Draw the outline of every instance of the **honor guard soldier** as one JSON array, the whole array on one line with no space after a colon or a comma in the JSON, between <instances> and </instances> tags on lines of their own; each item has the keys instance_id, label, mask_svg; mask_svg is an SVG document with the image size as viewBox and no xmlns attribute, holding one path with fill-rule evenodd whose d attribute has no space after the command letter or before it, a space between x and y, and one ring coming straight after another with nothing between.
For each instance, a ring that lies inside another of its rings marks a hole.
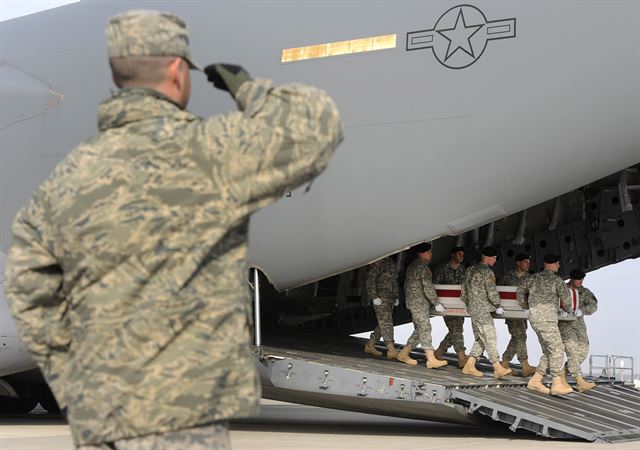
<instances>
[{"instance_id":1,"label":"honor guard soldier","mask_svg":"<svg viewBox=\"0 0 640 450\"><path fill-rule=\"evenodd\" d=\"M341 121L334 103L324 92L305 85L273 86L269 80L253 80L239 65L213 64L204 69L209 81L232 96L240 111L206 118L197 117L186 110L190 94L190 69L199 69L189 54L186 22L172 14L137 9L110 18L106 28L108 52L114 83L121 89L98 107L98 134L76 147L37 190L13 222L13 243L9 255L6 294L23 339L69 421L75 445L81 449L228 449L228 419L256 415L261 391L250 344L247 262L249 215L322 173L341 138Z\"/></svg>"},{"instance_id":2,"label":"honor guard soldier","mask_svg":"<svg viewBox=\"0 0 640 450\"><path fill-rule=\"evenodd\" d=\"M535 373L528 382L527 388L546 394L561 395L572 392L563 375L564 347L558 326L558 314L561 309L562 305L566 305L569 300L569 291L561 278L557 275L560 265L559 255L547 254L544 257L544 270L528 278L518 287L517 298L520 305L523 309L529 310L530 323L538 337L543 353ZM551 373L553 382L550 390L541 382L548 368Z\"/></svg>"},{"instance_id":3,"label":"honor guard soldier","mask_svg":"<svg viewBox=\"0 0 640 450\"><path fill-rule=\"evenodd\" d=\"M509 369L509 363L516 354L522 367L522 376L527 377L532 376L535 372L535 367L529 365L526 343L527 335L527 323L526 319L505 319L511 338L502 357L502 366ZM515 262L516 260L515 268L504 275L498 284L505 286L518 286L524 282L530 275L528 271L530 266L530 255L524 253L516 254Z\"/></svg>"},{"instance_id":4,"label":"honor guard soldier","mask_svg":"<svg viewBox=\"0 0 640 450\"><path fill-rule=\"evenodd\" d=\"M500 304L500 298L496 286L495 274L491 268L497 260L497 250L491 246L483 248L481 261L467 269L461 291L461 299L466 305L467 311L471 317L472 326L475 339L469 358L462 371L465 374L482 378L483 373L477 370L475 366L477 361L486 349L488 357L494 368L494 377L499 378L511 374L511 369L505 368L500 364L497 348L497 336L493 318L490 313L494 312L499 315L505 314Z\"/></svg>"},{"instance_id":5,"label":"honor guard soldier","mask_svg":"<svg viewBox=\"0 0 640 450\"><path fill-rule=\"evenodd\" d=\"M465 355L466 348L464 342L463 327L464 329L464 317L453 317L445 316L444 321L449 331L434 352L435 357L442 360L444 354L452 345L457 355L459 368L463 368L469 358ZM463 264L464 258L464 247L457 246L450 249L450 260L446 263L439 266L436 270L434 276L434 284L440 284L460 285L463 283L465 268Z\"/></svg>"},{"instance_id":6,"label":"honor guard soldier","mask_svg":"<svg viewBox=\"0 0 640 450\"><path fill-rule=\"evenodd\" d=\"M438 301L437 294L432 282L432 274L428 266L432 258L431 244L425 243L416 245L417 258L407 267L405 281L405 302L411 313L414 326L414 331L396 359L410 365L416 365L417 361L410 357L410 351L420 343L427 357L426 368L436 368L446 366L448 361L442 361L435 358L432 343L430 317L430 306L433 305L438 312L443 312L444 308Z\"/></svg>"},{"instance_id":7,"label":"honor guard soldier","mask_svg":"<svg viewBox=\"0 0 640 450\"><path fill-rule=\"evenodd\" d=\"M396 359L399 353L394 347L393 310L399 298L399 292L396 273L396 263L392 257L387 257L370 265L366 280L366 286L368 295L372 300L374 310L378 323L371 335L369 340L365 346L364 351L375 356L380 356L383 354L374 347L379 340L382 335L382 337L387 347L387 358L392 359Z\"/></svg>"}]
</instances>

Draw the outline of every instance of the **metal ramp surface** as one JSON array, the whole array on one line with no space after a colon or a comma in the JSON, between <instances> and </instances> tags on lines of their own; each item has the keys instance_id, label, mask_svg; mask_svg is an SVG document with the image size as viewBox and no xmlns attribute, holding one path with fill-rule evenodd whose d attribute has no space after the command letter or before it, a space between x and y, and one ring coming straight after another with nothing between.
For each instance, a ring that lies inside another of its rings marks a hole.
<instances>
[{"instance_id":1,"label":"metal ramp surface","mask_svg":"<svg viewBox=\"0 0 640 450\"><path fill-rule=\"evenodd\" d=\"M337 338L290 334L286 336L266 338L266 344L261 348L259 366L263 387L263 396L272 399L332 408L401 417L468 424L486 424L487 419L506 425L513 431L525 430L550 438L581 439L598 442L622 442L640 440L640 391L620 383L596 380L597 388L585 393L576 393L561 397L548 396L527 390L525 378L510 376L496 381L491 375L492 368L487 360L481 360L478 366L486 375L482 379L463 375L457 367L454 356L449 354L450 366L440 369L425 369L423 352L413 352L413 357L419 360L418 366L409 366L383 357L374 358L363 353L364 340L349 337Z\"/></svg>"}]
</instances>

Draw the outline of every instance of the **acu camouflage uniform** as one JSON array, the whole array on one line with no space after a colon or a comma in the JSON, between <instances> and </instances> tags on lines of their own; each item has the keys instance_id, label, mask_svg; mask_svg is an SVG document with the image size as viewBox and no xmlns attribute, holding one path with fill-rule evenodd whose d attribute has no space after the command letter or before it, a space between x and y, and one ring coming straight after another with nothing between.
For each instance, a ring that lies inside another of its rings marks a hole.
<instances>
[{"instance_id":1,"label":"acu camouflage uniform","mask_svg":"<svg viewBox=\"0 0 640 450\"><path fill-rule=\"evenodd\" d=\"M461 291L461 299L466 305L467 311L471 317L472 325L475 341L470 353L470 357L480 358L485 350L491 363L499 362L499 354L497 350L497 337L494 322L491 313L501 304L495 281L495 275L491 268L485 264L478 263L467 269L464 282Z\"/></svg>"},{"instance_id":2,"label":"acu camouflage uniform","mask_svg":"<svg viewBox=\"0 0 640 450\"><path fill-rule=\"evenodd\" d=\"M528 354L526 345L527 333L526 335L527 323L525 319L505 319L511 338L502 357L503 361L510 361L516 354L519 361L528 360ZM518 286L531 276L526 271L519 277L517 271L513 269L503 276L499 284L503 286Z\"/></svg>"},{"instance_id":3,"label":"acu camouflage uniform","mask_svg":"<svg viewBox=\"0 0 640 450\"><path fill-rule=\"evenodd\" d=\"M382 304L378 306L373 304L378 324L373 331L370 337L374 342L379 341L380 337L383 337L385 344L394 344L393 316L392 318L395 300L398 299L398 286L396 272L396 263L392 258L388 257L374 263L370 265L366 281L367 292L370 299L381 298Z\"/></svg>"},{"instance_id":4,"label":"acu camouflage uniform","mask_svg":"<svg viewBox=\"0 0 640 450\"><path fill-rule=\"evenodd\" d=\"M464 323L464 317L451 317L445 316L444 321L449 330L438 347L446 350L453 345L455 352L466 352L463 333ZM439 266L436 270L434 276L434 284L462 285L464 278L465 268L461 263L455 270L449 262Z\"/></svg>"},{"instance_id":5,"label":"acu camouflage uniform","mask_svg":"<svg viewBox=\"0 0 640 450\"><path fill-rule=\"evenodd\" d=\"M430 306L438 304L437 294L432 282L432 274L428 266L429 263L416 258L408 267L406 271L405 284L405 300L407 308L411 311L412 318L414 325L414 331L407 341L406 345L414 349L420 343L425 352L428 350L433 350L431 334L430 313Z\"/></svg>"},{"instance_id":6,"label":"acu camouflage uniform","mask_svg":"<svg viewBox=\"0 0 640 450\"><path fill-rule=\"evenodd\" d=\"M334 102L322 91L302 85L272 86L269 80L246 81L235 95L240 111L204 119L189 113L158 92L146 88L123 89L100 105L98 116L99 134L74 149L34 194L14 220L6 292L23 339L61 405L67 412L75 444L89 445L160 433L166 433L257 413L260 389L250 346L250 307L246 264L249 215L322 172L341 139L341 123Z\"/></svg>"},{"instance_id":7,"label":"acu camouflage uniform","mask_svg":"<svg viewBox=\"0 0 640 450\"><path fill-rule=\"evenodd\" d=\"M559 321L558 325L567 357L567 370L573 377L582 376L582 372L581 365L588 356L589 348L589 342L584 315L591 315L596 312L598 302L594 294L587 288L581 286L576 289L579 301L578 308L584 314L573 321ZM563 305L565 309L575 313L572 303L573 299L571 294L571 303ZM573 289L569 286L570 294Z\"/></svg>"},{"instance_id":8,"label":"acu camouflage uniform","mask_svg":"<svg viewBox=\"0 0 640 450\"><path fill-rule=\"evenodd\" d=\"M555 272L544 270L526 279L517 289L517 298L521 308L529 310L529 318L531 325L538 337L543 353L536 370L544 376L548 368L553 376L561 376L564 357L564 347L558 327L558 314L560 305L565 304L569 301L569 291L561 278Z\"/></svg>"}]
</instances>

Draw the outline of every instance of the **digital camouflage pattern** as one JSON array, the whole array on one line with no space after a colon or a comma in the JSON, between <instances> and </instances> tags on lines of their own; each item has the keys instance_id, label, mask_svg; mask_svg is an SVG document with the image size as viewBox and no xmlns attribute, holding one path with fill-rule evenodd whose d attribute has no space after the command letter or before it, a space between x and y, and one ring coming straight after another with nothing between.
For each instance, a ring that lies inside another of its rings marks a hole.
<instances>
[{"instance_id":1,"label":"digital camouflage pattern","mask_svg":"<svg viewBox=\"0 0 640 450\"><path fill-rule=\"evenodd\" d=\"M438 347L446 350L452 346L456 352L465 351L464 337L463 333L464 329L464 317L453 317L443 316L444 322L448 329L448 331ZM457 268L453 268L450 263L446 263L439 266L434 273L434 284L438 284L461 285L464 279L465 268L461 263Z\"/></svg>"},{"instance_id":2,"label":"digital camouflage pattern","mask_svg":"<svg viewBox=\"0 0 640 450\"><path fill-rule=\"evenodd\" d=\"M171 13L146 10L131 10L110 18L106 28L108 58L151 56L175 56L184 58L192 68L200 68L192 62L188 46L189 41L187 27L184 21L179 17Z\"/></svg>"},{"instance_id":3,"label":"digital camouflage pattern","mask_svg":"<svg viewBox=\"0 0 640 450\"><path fill-rule=\"evenodd\" d=\"M569 304L569 291L561 278L555 273L549 270L543 270L526 279L518 288L517 293L518 302L523 309L529 309L529 313L531 325L538 337L543 353L536 370L542 375L546 374L548 368L553 376L561 376L564 357L564 347L558 326L558 314L561 304Z\"/></svg>"},{"instance_id":4,"label":"digital camouflage pattern","mask_svg":"<svg viewBox=\"0 0 640 450\"><path fill-rule=\"evenodd\" d=\"M491 313L501 304L495 281L495 275L490 267L482 263L478 263L467 269L461 291L461 299L467 306L467 311L471 317L472 327L474 333L475 341L470 352L471 357L480 358L486 349L490 362L494 363L499 361L499 354L497 350L497 336L493 319Z\"/></svg>"},{"instance_id":5,"label":"digital camouflage pattern","mask_svg":"<svg viewBox=\"0 0 640 450\"><path fill-rule=\"evenodd\" d=\"M229 436L229 428L227 421L161 434L156 434L135 438L119 440L109 444L94 445L75 447L80 450L130 450L230 450L231 446Z\"/></svg>"},{"instance_id":6,"label":"digital camouflage pattern","mask_svg":"<svg viewBox=\"0 0 640 450\"><path fill-rule=\"evenodd\" d=\"M373 306L378 323L370 337L375 342L379 341L381 335L386 344L394 343L393 316L394 301L399 298L399 292L396 271L396 262L389 257L373 263L370 265L366 280L366 285L368 296L372 300L380 297L382 304Z\"/></svg>"},{"instance_id":7,"label":"digital camouflage pattern","mask_svg":"<svg viewBox=\"0 0 640 450\"><path fill-rule=\"evenodd\" d=\"M505 361L510 361L516 354L519 361L528 360L528 354L526 345L527 333L526 335L527 325L526 319L505 319L511 338L501 358ZM498 283L503 286L518 286L531 276L528 272L523 272L519 277L517 271L514 269L505 274Z\"/></svg>"},{"instance_id":8,"label":"digital camouflage pattern","mask_svg":"<svg viewBox=\"0 0 640 450\"><path fill-rule=\"evenodd\" d=\"M322 91L303 85L272 86L270 80L245 81L235 97L240 111L203 119L183 110L162 94L146 88L123 89L100 105L98 115L99 133L73 150L38 189L14 221L6 293L22 337L68 417L76 445L87 445L177 430L257 413L260 390L250 346L250 310L246 262L249 215L313 178L324 169L342 137L340 117L332 100Z\"/></svg>"},{"instance_id":9,"label":"digital camouflage pattern","mask_svg":"<svg viewBox=\"0 0 640 450\"><path fill-rule=\"evenodd\" d=\"M407 345L413 348L420 344L425 351L429 350L433 350L431 333L430 314L430 306L438 304L437 294L432 282L432 274L427 262L421 260L417 258L407 267L405 278L405 302L407 307L411 312L414 327L414 331L407 341Z\"/></svg>"},{"instance_id":10,"label":"digital camouflage pattern","mask_svg":"<svg viewBox=\"0 0 640 450\"><path fill-rule=\"evenodd\" d=\"M581 286L576 289L579 300L579 309L583 312L583 316L577 317L575 321L559 321L558 325L567 357L567 370L573 376L582 376L582 370L581 365L587 357L589 352L589 340L584 315L592 315L597 309L597 300L594 294L587 288ZM570 312L575 312L572 307Z\"/></svg>"}]
</instances>

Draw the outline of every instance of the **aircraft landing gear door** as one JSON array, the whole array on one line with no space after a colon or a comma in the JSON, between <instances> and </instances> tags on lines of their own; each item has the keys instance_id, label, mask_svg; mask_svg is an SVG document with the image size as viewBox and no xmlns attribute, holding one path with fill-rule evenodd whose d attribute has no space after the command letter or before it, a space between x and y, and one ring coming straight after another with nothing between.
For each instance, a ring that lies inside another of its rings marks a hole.
<instances>
[{"instance_id":1,"label":"aircraft landing gear door","mask_svg":"<svg viewBox=\"0 0 640 450\"><path fill-rule=\"evenodd\" d=\"M254 343L256 348L260 350L261 344L261 333L260 310L260 286L259 273L257 268L253 268L254 294L254 322L255 326L254 335Z\"/></svg>"}]
</instances>

